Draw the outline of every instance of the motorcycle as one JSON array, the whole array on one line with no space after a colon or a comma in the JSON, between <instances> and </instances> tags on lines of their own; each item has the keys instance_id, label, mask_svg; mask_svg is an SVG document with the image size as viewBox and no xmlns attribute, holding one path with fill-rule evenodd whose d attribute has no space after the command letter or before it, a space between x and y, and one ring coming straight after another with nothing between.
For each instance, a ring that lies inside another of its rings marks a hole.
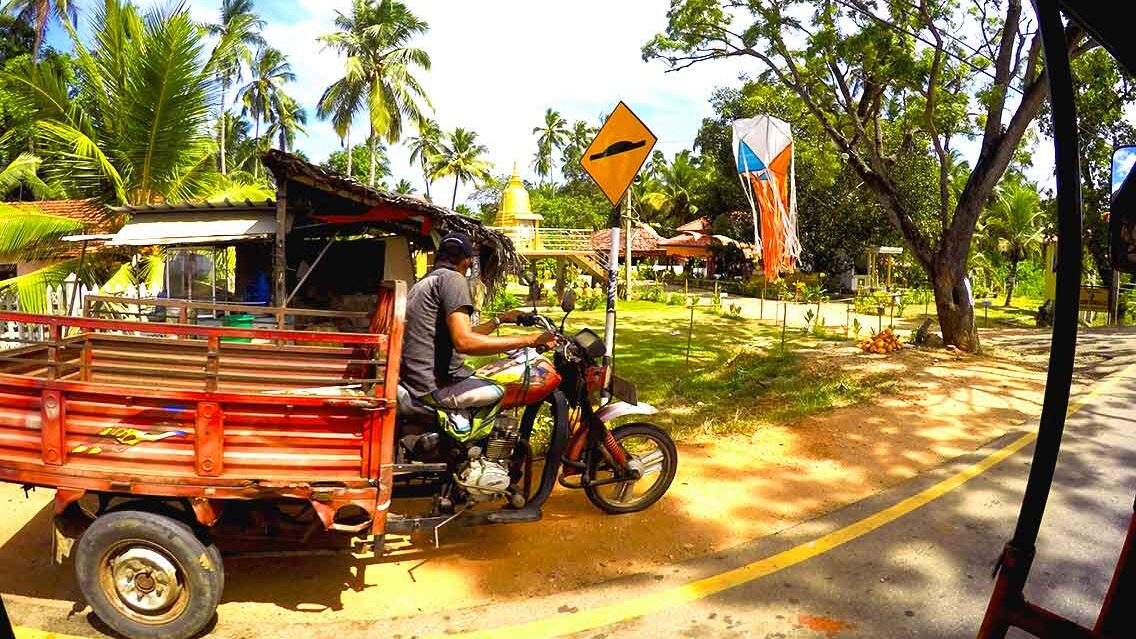
<instances>
[{"instance_id":1,"label":"motorcycle","mask_svg":"<svg viewBox=\"0 0 1136 639\"><path fill-rule=\"evenodd\" d=\"M541 509L556 483L567 488L583 490L591 503L608 514L634 513L650 507L666 493L676 473L678 457L676 447L666 432L649 422L634 422L610 428L608 423L631 415L652 415L658 410L638 399L634 384L610 374L603 364L604 346L602 338L587 327L570 336L563 326L576 302L570 291L560 304L564 314L559 325L535 311L518 317L518 325L539 327L556 336L551 358L532 348L519 349L474 371L476 376L495 382L503 391L485 435L462 441L439 430L438 412L400 392L394 500L429 497L430 511L416 515L389 513L385 531L398 534L439 529L453 520L464 524L529 522L541 519ZM534 437L543 437L547 429L548 442L538 483L535 487ZM476 506L496 502L497 508L483 509Z\"/></svg>"}]
</instances>

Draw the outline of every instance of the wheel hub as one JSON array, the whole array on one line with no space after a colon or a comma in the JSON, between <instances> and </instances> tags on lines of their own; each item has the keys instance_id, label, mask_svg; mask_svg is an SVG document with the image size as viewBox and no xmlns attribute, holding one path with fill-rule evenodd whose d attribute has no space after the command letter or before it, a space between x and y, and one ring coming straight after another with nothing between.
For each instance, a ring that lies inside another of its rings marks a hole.
<instances>
[{"instance_id":1,"label":"wheel hub","mask_svg":"<svg viewBox=\"0 0 1136 639\"><path fill-rule=\"evenodd\" d=\"M173 562L161 553L153 549L134 547L123 553L113 560L111 566L116 593L122 602L139 612L152 614L166 610L176 602L182 587L178 580L176 567Z\"/></svg>"}]
</instances>

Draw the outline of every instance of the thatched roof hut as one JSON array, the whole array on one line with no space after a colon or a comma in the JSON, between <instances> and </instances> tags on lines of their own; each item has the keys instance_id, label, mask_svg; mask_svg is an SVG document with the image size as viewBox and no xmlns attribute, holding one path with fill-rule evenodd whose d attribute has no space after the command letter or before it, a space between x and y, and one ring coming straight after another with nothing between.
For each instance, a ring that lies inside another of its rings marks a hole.
<instances>
[{"instance_id":1,"label":"thatched roof hut","mask_svg":"<svg viewBox=\"0 0 1136 639\"><path fill-rule=\"evenodd\" d=\"M270 150L261 158L276 179L278 216L286 216L283 226L291 229L290 233L311 236L332 233L366 233L403 235L419 249L433 250L441 236L451 232L467 233L479 248L481 277L490 290L502 282L508 273L518 270L519 258L510 239L472 219L416 196L394 193L370 187L352 179L330 173L294 155L276 150Z\"/></svg>"}]
</instances>

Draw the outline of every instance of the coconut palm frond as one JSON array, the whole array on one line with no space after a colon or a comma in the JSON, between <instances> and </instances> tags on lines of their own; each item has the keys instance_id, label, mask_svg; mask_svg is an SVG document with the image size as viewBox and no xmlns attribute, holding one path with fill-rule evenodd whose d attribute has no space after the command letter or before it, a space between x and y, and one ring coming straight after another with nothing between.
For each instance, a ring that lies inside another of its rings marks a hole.
<instances>
[{"instance_id":1,"label":"coconut palm frond","mask_svg":"<svg viewBox=\"0 0 1136 639\"><path fill-rule=\"evenodd\" d=\"M132 202L146 203L158 198L172 198L175 194L167 192L168 187L184 182L179 176L184 172L198 170L197 156L203 146L213 143L206 132L210 116L209 106L216 101L216 85L200 68L198 60L202 47L196 26L185 11L166 16L151 13L145 21L141 60L133 61L129 89L129 107L124 119L125 153L136 177L132 195Z\"/></svg>"},{"instance_id":2,"label":"coconut palm frond","mask_svg":"<svg viewBox=\"0 0 1136 639\"><path fill-rule=\"evenodd\" d=\"M110 193L119 202L126 202L126 192L123 179L118 170L95 141L83 132L68 124L53 120L42 120L34 123L36 138L52 161L42 165L49 182L71 196Z\"/></svg>"},{"instance_id":3,"label":"coconut palm frond","mask_svg":"<svg viewBox=\"0 0 1136 639\"><path fill-rule=\"evenodd\" d=\"M15 293L17 297L19 308L21 312L42 314L48 312L48 293L49 289L63 286L66 278L78 268L78 259L74 258L52 264L26 274L0 281L0 293Z\"/></svg>"},{"instance_id":4,"label":"coconut palm frond","mask_svg":"<svg viewBox=\"0 0 1136 639\"><path fill-rule=\"evenodd\" d=\"M20 260L37 257L48 246L56 242L65 235L80 233L85 229L82 222L64 217L27 212L6 204L0 204L0 259L11 260Z\"/></svg>"},{"instance_id":5,"label":"coconut palm frond","mask_svg":"<svg viewBox=\"0 0 1136 639\"><path fill-rule=\"evenodd\" d=\"M122 292L144 286L151 290L160 290L164 283L165 255L163 251L148 255L135 255L131 261L123 263L101 286L101 290L111 292Z\"/></svg>"},{"instance_id":6,"label":"coconut palm frond","mask_svg":"<svg viewBox=\"0 0 1136 639\"><path fill-rule=\"evenodd\" d=\"M227 200L235 202L244 201L258 202L274 198L275 192L272 188L262 182L242 181L235 181L229 180L206 199L210 202L223 202Z\"/></svg>"},{"instance_id":7,"label":"coconut palm frond","mask_svg":"<svg viewBox=\"0 0 1136 639\"><path fill-rule=\"evenodd\" d=\"M54 190L45 183L37 174L38 169L42 161L37 157L29 153L23 153L18 156L6 167L0 171L0 194L8 193L21 186L26 186L37 199L48 199L55 194Z\"/></svg>"}]
</instances>

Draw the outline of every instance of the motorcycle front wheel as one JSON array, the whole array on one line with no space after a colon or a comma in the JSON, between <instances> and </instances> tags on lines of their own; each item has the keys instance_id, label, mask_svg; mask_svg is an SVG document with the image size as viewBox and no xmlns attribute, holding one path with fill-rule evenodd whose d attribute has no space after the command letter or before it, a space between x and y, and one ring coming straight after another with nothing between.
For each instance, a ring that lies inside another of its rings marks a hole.
<instances>
[{"instance_id":1,"label":"motorcycle front wheel","mask_svg":"<svg viewBox=\"0 0 1136 639\"><path fill-rule=\"evenodd\" d=\"M642 511L653 504L666 493L676 474L678 456L674 443L666 432L656 426L646 423L632 423L615 428L611 433L631 458L630 467L640 469L640 478L625 481L585 487L585 493L593 505L609 514L624 514ZM603 455L597 452L591 456L591 477L593 481L601 481L617 477L611 466Z\"/></svg>"}]
</instances>

